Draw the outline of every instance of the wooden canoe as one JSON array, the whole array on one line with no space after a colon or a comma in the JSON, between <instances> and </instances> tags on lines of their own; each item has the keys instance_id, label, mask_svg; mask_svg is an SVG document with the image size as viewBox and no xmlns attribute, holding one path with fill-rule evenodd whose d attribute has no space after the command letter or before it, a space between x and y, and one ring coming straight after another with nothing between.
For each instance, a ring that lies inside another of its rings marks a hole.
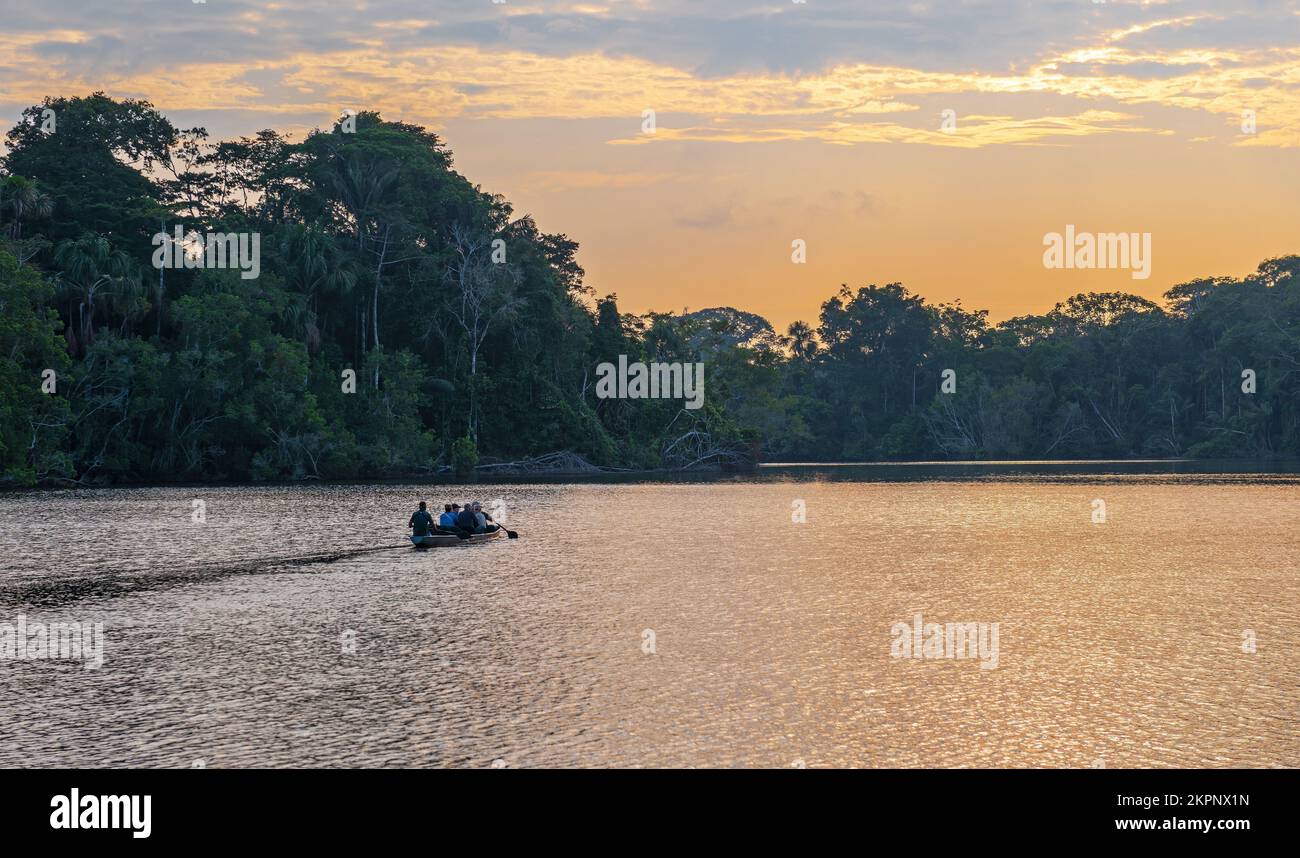
<instances>
[{"instance_id":1,"label":"wooden canoe","mask_svg":"<svg viewBox=\"0 0 1300 858\"><path fill-rule=\"evenodd\" d=\"M481 543L501 537L505 535L505 530L500 528L490 533L474 534L463 540L454 534L438 533L422 536L413 536L409 537L412 543L418 548L426 548Z\"/></svg>"}]
</instances>

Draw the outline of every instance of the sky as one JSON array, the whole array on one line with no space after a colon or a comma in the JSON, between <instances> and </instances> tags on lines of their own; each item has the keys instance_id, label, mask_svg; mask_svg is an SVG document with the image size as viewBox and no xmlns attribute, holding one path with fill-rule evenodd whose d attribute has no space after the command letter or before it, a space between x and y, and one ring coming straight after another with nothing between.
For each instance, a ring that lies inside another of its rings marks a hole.
<instances>
[{"instance_id":1,"label":"sky","mask_svg":"<svg viewBox=\"0 0 1300 858\"><path fill-rule=\"evenodd\" d=\"M147 98L179 126L203 125L218 139L273 128L300 136L353 108L423 125L442 136L462 174L536 219L541 229L580 241L579 258L597 295L616 293L623 311L677 311L727 305L764 315L780 329L798 318L815 323L821 304L841 287L901 282L933 303L956 301L1000 319L1045 311L1079 291L1125 291L1156 299L1176 283L1211 275L1243 276L1266 258L1300 251L1300 2L1200 0L948 0L941 2L686 0L534 3L484 0L280 0L21 0L0 0L0 119L52 94ZM1069 224L1079 233L1150 233L1150 276L1135 280L1133 269L1046 268L1043 241ZM806 247L804 263L791 259L796 239Z\"/></svg>"}]
</instances>

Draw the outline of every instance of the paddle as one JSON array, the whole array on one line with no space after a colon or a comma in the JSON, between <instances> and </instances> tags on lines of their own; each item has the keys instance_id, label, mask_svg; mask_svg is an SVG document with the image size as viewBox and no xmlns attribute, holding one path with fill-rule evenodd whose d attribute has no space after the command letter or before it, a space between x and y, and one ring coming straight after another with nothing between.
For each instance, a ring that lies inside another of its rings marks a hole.
<instances>
[{"instance_id":1,"label":"paddle","mask_svg":"<svg viewBox=\"0 0 1300 858\"><path fill-rule=\"evenodd\" d=\"M510 539L516 539L520 537L517 532L506 529L503 525L497 524L498 529L505 532L509 540ZM476 534L467 533L464 530L456 532L459 539L463 540L467 539Z\"/></svg>"},{"instance_id":2,"label":"paddle","mask_svg":"<svg viewBox=\"0 0 1300 858\"><path fill-rule=\"evenodd\" d=\"M504 531L509 539L518 539L518 534L517 532L506 529L504 525L500 522L492 521L491 523L500 531Z\"/></svg>"}]
</instances>

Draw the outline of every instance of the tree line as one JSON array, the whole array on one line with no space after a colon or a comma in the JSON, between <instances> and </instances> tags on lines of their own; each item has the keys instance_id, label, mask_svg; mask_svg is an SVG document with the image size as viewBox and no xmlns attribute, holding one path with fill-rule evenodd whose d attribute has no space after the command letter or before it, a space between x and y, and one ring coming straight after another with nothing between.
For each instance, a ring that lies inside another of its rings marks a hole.
<instances>
[{"instance_id":1,"label":"tree line","mask_svg":"<svg viewBox=\"0 0 1300 858\"><path fill-rule=\"evenodd\" d=\"M619 312L615 295L597 298L576 259L578 243L539 225L455 171L451 153L436 133L371 112L353 114L296 142L270 130L234 140L212 141L204 128L178 129L147 101L95 95L45 99L8 132L0 173L0 473L5 483L384 478L501 467L502 463L638 469L746 466L760 459L862 460L915 458L1300 455L1300 256L1268 260L1246 279L1210 278L1173 287L1164 306L1124 293L1077 295L1046 314L990 323L985 312L928 303L898 283L841 290L823 303L817 326L798 321L780 335L761 317L728 307L681 314ZM704 362L704 406L689 410L673 399L603 399L596 396L595 367L624 355L632 362ZM259 277L247 279L235 268L154 266L159 237L172 235L255 233L260 239Z\"/></svg>"}]
</instances>

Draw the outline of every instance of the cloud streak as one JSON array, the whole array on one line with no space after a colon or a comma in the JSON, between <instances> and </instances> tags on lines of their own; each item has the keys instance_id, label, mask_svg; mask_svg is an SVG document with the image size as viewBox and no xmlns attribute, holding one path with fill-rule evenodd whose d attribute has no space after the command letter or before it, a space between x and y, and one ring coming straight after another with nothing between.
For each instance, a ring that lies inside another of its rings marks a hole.
<instances>
[{"instance_id":1,"label":"cloud streak","mask_svg":"<svg viewBox=\"0 0 1300 858\"><path fill-rule=\"evenodd\" d=\"M1043 280L1040 236L1069 222L1109 230L1127 224L1158 235L1159 259L1148 298L1182 278L1214 271L1241 273L1268 255L1293 252L1300 127L1300 16L1296 0L1259 0L1231 6L1215 0L808 0L589 0L585 2L370 0L353 6L304 0L126 0L92 5L80 0L0 1L0 112L11 118L46 95L79 95L101 89L116 97L148 98L179 125L202 124L224 138L271 127L297 136L334 120L345 108L368 109L438 130L456 154L458 168L548 225L583 239L582 260L596 289L617 290L629 309L706 302L751 307L779 323L814 317L828 285L858 278L902 280L936 301L961 296L1002 316L1046 309L1079 289L1114 289L1104 277ZM788 253L794 236L809 240L808 265L792 266ZM658 114L654 136L640 133L645 109ZM1257 132L1241 128L1249 110Z\"/></svg>"},{"instance_id":2,"label":"cloud streak","mask_svg":"<svg viewBox=\"0 0 1300 858\"><path fill-rule=\"evenodd\" d=\"M644 108L689 120L662 134L662 140L746 142L811 139L838 145L889 142L961 147L1044 142L1121 131L1207 137L1206 117L1225 130L1247 109L1257 112L1259 133L1233 143L1256 146L1300 147L1300 37L1300 20L1291 4L1260 2L1247 13L1227 14L1205 3L1015 3L899 4L761 4L745 9L715 2L502 4L451 2L435 7L403 0L380 0L360 9L323 17L301 2L196 4L131 0L93 14L58 0L17 14L0 41L0 97L12 104L32 103L45 94L107 89L111 94L148 97L165 110L253 111L267 117L319 114L323 123L349 105L371 107L435 125L457 118L627 118L632 129ZM990 111L987 95L1058 96L1072 101L1053 117L1003 101ZM996 121L959 124L956 134L942 134L936 116L940 109L1004 115ZM1142 115L1148 105L1187 112L1185 128L1164 127Z\"/></svg>"}]
</instances>

